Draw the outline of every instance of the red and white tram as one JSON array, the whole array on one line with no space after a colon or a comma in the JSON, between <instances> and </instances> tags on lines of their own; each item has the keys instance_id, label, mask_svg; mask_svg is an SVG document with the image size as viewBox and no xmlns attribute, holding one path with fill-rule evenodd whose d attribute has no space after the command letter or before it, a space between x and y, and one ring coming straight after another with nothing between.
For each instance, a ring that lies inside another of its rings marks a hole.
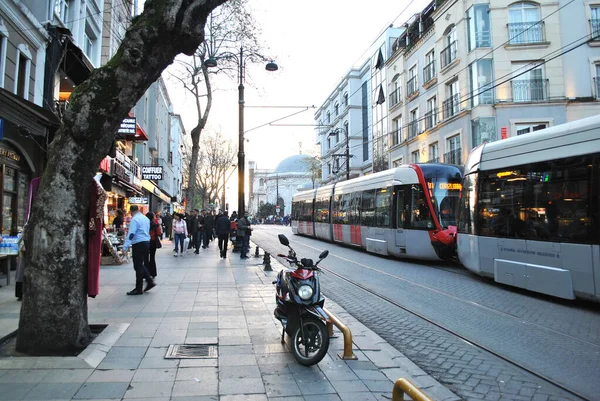
<instances>
[{"instance_id":1,"label":"red and white tram","mask_svg":"<svg viewBox=\"0 0 600 401\"><path fill-rule=\"evenodd\" d=\"M297 194L292 199L292 229L295 234L301 234L365 249L373 253L430 260L448 259L455 256L457 219L462 177L460 167L452 165L427 163L406 165Z\"/></svg>"}]
</instances>

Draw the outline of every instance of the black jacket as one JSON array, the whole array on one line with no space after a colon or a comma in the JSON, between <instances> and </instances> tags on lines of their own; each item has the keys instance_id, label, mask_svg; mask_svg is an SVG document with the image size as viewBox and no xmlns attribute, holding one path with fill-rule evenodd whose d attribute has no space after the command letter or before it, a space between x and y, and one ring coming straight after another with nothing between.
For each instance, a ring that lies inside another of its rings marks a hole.
<instances>
[{"instance_id":1,"label":"black jacket","mask_svg":"<svg viewBox=\"0 0 600 401\"><path fill-rule=\"evenodd\" d=\"M228 217L224 216L222 216L217 219L215 228L217 235L221 235L228 234L231 232L231 223Z\"/></svg>"},{"instance_id":2,"label":"black jacket","mask_svg":"<svg viewBox=\"0 0 600 401\"><path fill-rule=\"evenodd\" d=\"M194 216L189 216L187 220L187 225L188 233L190 234L194 234L198 232L198 219Z\"/></svg>"},{"instance_id":3,"label":"black jacket","mask_svg":"<svg viewBox=\"0 0 600 401\"><path fill-rule=\"evenodd\" d=\"M205 218L205 230L210 231L208 232L212 231L215 225L215 217L209 214Z\"/></svg>"}]
</instances>

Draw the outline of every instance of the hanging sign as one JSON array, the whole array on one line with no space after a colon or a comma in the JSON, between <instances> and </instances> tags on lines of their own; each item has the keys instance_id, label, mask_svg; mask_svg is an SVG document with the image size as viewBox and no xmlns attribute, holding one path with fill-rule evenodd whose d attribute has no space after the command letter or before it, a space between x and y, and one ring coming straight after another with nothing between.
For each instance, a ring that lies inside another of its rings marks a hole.
<instances>
[{"instance_id":1,"label":"hanging sign","mask_svg":"<svg viewBox=\"0 0 600 401\"><path fill-rule=\"evenodd\" d=\"M131 204L136 204L147 205L148 203L148 198L146 197L131 197L129 198L128 199L128 203Z\"/></svg>"},{"instance_id":2,"label":"hanging sign","mask_svg":"<svg viewBox=\"0 0 600 401\"><path fill-rule=\"evenodd\" d=\"M163 167L161 166L142 166L142 179L145 180L162 180L163 178Z\"/></svg>"},{"instance_id":3,"label":"hanging sign","mask_svg":"<svg viewBox=\"0 0 600 401\"><path fill-rule=\"evenodd\" d=\"M136 118L134 117L132 118L127 118L123 119L123 120L118 131L118 134L125 135L135 135L136 133Z\"/></svg>"}]
</instances>

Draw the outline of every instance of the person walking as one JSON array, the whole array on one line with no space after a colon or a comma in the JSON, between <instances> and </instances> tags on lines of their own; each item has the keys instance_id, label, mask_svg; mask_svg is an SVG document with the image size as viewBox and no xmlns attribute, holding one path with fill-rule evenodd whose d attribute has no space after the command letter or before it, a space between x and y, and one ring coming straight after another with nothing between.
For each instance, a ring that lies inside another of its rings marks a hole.
<instances>
[{"instance_id":1,"label":"person walking","mask_svg":"<svg viewBox=\"0 0 600 401\"><path fill-rule=\"evenodd\" d=\"M237 224L237 235L240 236L242 241L241 244L240 259L247 259L248 257L247 253L249 252L249 241L250 237L251 229L250 223L248 219L248 213L246 212L243 217L239 218Z\"/></svg>"},{"instance_id":2,"label":"person walking","mask_svg":"<svg viewBox=\"0 0 600 401\"><path fill-rule=\"evenodd\" d=\"M165 235L165 237L169 239L169 240L173 240L172 233L172 221L173 219L170 213L168 211L164 213L163 219L163 223Z\"/></svg>"},{"instance_id":3,"label":"person walking","mask_svg":"<svg viewBox=\"0 0 600 401\"><path fill-rule=\"evenodd\" d=\"M157 223L161 228L161 233L159 237L160 240L162 240L162 223L163 225L162 217L160 212L156 212L154 217Z\"/></svg>"},{"instance_id":4,"label":"person walking","mask_svg":"<svg viewBox=\"0 0 600 401\"><path fill-rule=\"evenodd\" d=\"M183 257L184 249L184 245L185 239L188 235L187 225L183 218L182 214L174 213L173 217L172 228L172 233L174 238L175 246L175 256L176 258L179 254L180 251Z\"/></svg>"},{"instance_id":5,"label":"person walking","mask_svg":"<svg viewBox=\"0 0 600 401\"><path fill-rule=\"evenodd\" d=\"M231 222L228 217L226 212L225 212L217 219L215 228L218 239L218 245L220 252L220 257L225 259L227 255L228 241L231 230Z\"/></svg>"},{"instance_id":6,"label":"person walking","mask_svg":"<svg viewBox=\"0 0 600 401\"><path fill-rule=\"evenodd\" d=\"M157 248L157 242L160 242L160 238L162 235L162 230L161 225L157 219L152 212L148 212L146 216L150 221L150 249L148 261L147 265L150 276L154 279L157 275L157 268L155 258Z\"/></svg>"},{"instance_id":7,"label":"person walking","mask_svg":"<svg viewBox=\"0 0 600 401\"><path fill-rule=\"evenodd\" d=\"M204 239L205 246L208 247L210 242L212 242L213 238L213 236L216 220L214 215L215 211L213 210L212 212L208 211L205 216Z\"/></svg>"},{"instance_id":8,"label":"person walking","mask_svg":"<svg viewBox=\"0 0 600 401\"><path fill-rule=\"evenodd\" d=\"M123 235L124 233L123 226L124 220L123 218L124 214L122 210L118 209L116 212L116 216L113 220L112 224L114 227L114 233L117 235Z\"/></svg>"},{"instance_id":9,"label":"person walking","mask_svg":"<svg viewBox=\"0 0 600 401\"><path fill-rule=\"evenodd\" d=\"M198 239L198 221L197 208L190 211L187 219L187 223L188 235L190 239L187 249L197 248L196 246L196 242Z\"/></svg>"},{"instance_id":10,"label":"person walking","mask_svg":"<svg viewBox=\"0 0 600 401\"><path fill-rule=\"evenodd\" d=\"M135 288L127 293L127 295L139 295L143 294L142 287L144 278L146 281L146 286L143 291L148 291L153 288L155 284L149 273L145 262L148 256L150 245L150 220L140 213L137 205L130 206L131 221L129 227L128 234L123 247L125 253L131 246L132 250L132 256L135 272L136 270L136 284Z\"/></svg>"}]
</instances>

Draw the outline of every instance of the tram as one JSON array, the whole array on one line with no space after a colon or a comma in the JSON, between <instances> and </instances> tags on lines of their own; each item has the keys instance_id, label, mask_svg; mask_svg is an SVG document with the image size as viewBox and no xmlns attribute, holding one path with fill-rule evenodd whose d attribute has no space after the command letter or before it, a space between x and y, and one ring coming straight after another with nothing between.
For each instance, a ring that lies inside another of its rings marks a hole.
<instances>
[{"instance_id":1,"label":"tram","mask_svg":"<svg viewBox=\"0 0 600 401\"><path fill-rule=\"evenodd\" d=\"M426 260L444 260L453 258L456 253L456 239L457 219L462 182L461 168L453 165L428 163L407 165L295 194L292 203L292 232L364 249L376 254L415 258Z\"/></svg>"},{"instance_id":2,"label":"tram","mask_svg":"<svg viewBox=\"0 0 600 401\"><path fill-rule=\"evenodd\" d=\"M482 276L493 278L496 282L566 299L584 298L600 302L600 116L595 116L520 136L485 144L472 151L465 166L458 232L458 258L467 269Z\"/></svg>"}]
</instances>

